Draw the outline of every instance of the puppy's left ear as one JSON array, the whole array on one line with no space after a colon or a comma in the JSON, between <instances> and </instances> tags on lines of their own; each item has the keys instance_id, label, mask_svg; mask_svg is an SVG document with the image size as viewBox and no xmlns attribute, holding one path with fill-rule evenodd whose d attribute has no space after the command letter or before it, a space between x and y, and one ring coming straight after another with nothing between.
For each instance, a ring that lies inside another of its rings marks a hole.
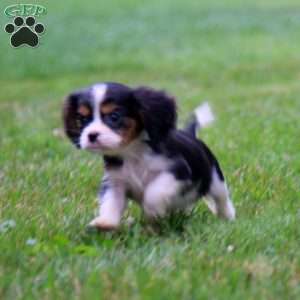
<instances>
[{"instance_id":1,"label":"puppy's left ear","mask_svg":"<svg viewBox=\"0 0 300 300\"><path fill-rule=\"evenodd\" d=\"M137 104L138 111L144 128L148 134L152 142L157 143L164 139L168 134L170 130L176 128L176 121L177 117L176 112L176 106L175 99L164 92L155 90L145 87L140 87L133 90L133 95Z\"/></svg>"}]
</instances>

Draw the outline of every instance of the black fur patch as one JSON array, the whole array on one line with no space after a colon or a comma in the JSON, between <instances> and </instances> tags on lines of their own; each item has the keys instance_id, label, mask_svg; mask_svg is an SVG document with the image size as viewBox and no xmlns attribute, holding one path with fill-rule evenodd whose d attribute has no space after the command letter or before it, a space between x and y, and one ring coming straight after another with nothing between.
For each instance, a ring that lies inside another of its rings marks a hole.
<instances>
[{"instance_id":1,"label":"black fur patch","mask_svg":"<svg viewBox=\"0 0 300 300\"><path fill-rule=\"evenodd\" d=\"M158 145L158 143L165 139L169 132L176 127L176 121L177 117L176 112L176 106L174 98L173 98L162 91L158 91L145 87L141 87L133 90L133 96L136 101L141 119L144 128L148 134L150 138L152 145Z\"/></svg>"},{"instance_id":2,"label":"black fur patch","mask_svg":"<svg viewBox=\"0 0 300 300\"><path fill-rule=\"evenodd\" d=\"M166 140L160 143L158 147L151 148L157 152L163 154L175 161L174 165L170 171L174 174L177 179L182 180L190 179L195 184L199 186L198 191L200 197L208 193L211 182L213 168L216 168L220 179L224 180L223 174L215 157L206 145L202 141L195 138L189 133L181 130L172 130L166 139Z\"/></svg>"},{"instance_id":3,"label":"black fur patch","mask_svg":"<svg viewBox=\"0 0 300 300\"><path fill-rule=\"evenodd\" d=\"M127 118L134 119L136 126L136 130L138 134L141 132L143 126L142 125L141 118L138 105L136 100L134 97L132 89L124 85L116 83L110 82L106 83L107 88L105 98L103 102L103 105L111 103L116 105L115 113L104 115L106 114L101 115L103 122L112 129L115 130L123 129L127 129ZM115 118L114 114L118 114L119 118L116 120L113 119Z\"/></svg>"},{"instance_id":4,"label":"black fur patch","mask_svg":"<svg viewBox=\"0 0 300 300\"><path fill-rule=\"evenodd\" d=\"M123 165L123 161L122 158L121 158L117 156L110 156L104 155L103 157L104 163L106 168L119 168Z\"/></svg>"},{"instance_id":5,"label":"black fur patch","mask_svg":"<svg viewBox=\"0 0 300 300\"><path fill-rule=\"evenodd\" d=\"M90 89L86 89L81 91L75 92L71 94L66 98L64 106L63 113L64 129L66 134L70 139L78 148L80 147L79 142L82 131L92 120L92 116L88 117L84 117L78 113L78 109L80 105L84 105L88 107L92 110L93 106L93 101L91 101Z\"/></svg>"},{"instance_id":6,"label":"black fur patch","mask_svg":"<svg viewBox=\"0 0 300 300\"><path fill-rule=\"evenodd\" d=\"M181 180L191 180L192 174L192 172L189 166L184 158L181 157L179 158L174 159L174 163L170 169L169 171L174 175L176 179Z\"/></svg>"},{"instance_id":7,"label":"black fur patch","mask_svg":"<svg viewBox=\"0 0 300 300\"><path fill-rule=\"evenodd\" d=\"M189 122L185 128L184 131L189 134L194 138L196 138L196 134L198 125L196 120L194 116L190 122L189 120Z\"/></svg>"}]
</instances>

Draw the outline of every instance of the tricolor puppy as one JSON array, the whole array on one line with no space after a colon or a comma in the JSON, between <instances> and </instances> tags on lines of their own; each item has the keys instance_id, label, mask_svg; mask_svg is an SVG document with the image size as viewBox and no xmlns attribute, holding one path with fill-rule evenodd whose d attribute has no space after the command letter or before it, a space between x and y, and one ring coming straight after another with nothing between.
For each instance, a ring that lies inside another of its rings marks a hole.
<instances>
[{"instance_id":1,"label":"tricolor puppy","mask_svg":"<svg viewBox=\"0 0 300 300\"><path fill-rule=\"evenodd\" d=\"M209 207L213 213L223 218L231 220L235 218L235 210L230 198L223 175L218 162L207 146L200 140L196 138L196 130L213 120L213 116L207 103L195 110L195 116L188 127L182 130L176 128L176 107L174 99L162 91L157 91L146 87L133 88L117 83L100 83L71 94L66 99L64 109L64 118L65 132L72 142L79 148L89 150L103 155L105 169L99 194L99 215L89 224L102 230L116 229L120 223L129 198L137 202L142 208L146 217L151 220L164 217L173 212L187 209L197 201L200 197L205 196Z\"/></svg>"}]
</instances>

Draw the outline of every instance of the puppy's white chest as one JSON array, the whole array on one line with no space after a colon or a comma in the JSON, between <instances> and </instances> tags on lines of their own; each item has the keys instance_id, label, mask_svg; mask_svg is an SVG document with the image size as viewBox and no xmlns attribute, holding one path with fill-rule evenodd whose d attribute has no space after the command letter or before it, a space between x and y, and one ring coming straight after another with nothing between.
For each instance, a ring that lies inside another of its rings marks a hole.
<instances>
[{"instance_id":1,"label":"puppy's white chest","mask_svg":"<svg viewBox=\"0 0 300 300\"><path fill-rule=\"evenodd\" d=\"M142 154L141 157L137 157L125 160L122 168L122 176L128 191L134 199L138 201L142 201L145 189L148 185L157 175L166 170L167 170L170 163L168 159L160 155Z\"/></svg>"}]
</instances>

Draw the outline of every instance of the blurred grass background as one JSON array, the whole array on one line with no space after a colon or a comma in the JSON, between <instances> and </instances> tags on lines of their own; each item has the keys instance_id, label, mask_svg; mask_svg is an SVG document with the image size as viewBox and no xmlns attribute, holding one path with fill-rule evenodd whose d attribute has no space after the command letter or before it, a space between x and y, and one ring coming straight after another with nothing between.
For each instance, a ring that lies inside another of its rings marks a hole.
<instances>
[{"instance_id":1,"label":"blurred grass background","mask_svg":"<svg viewBox=\"0 0 300 300\"><path fill-rule=\"evenodd\" d=\"M300 4L297 0L263 1L192 1L167 0L161 1L36 1L47 8L48 14L37 19L47 26L39 47L14 49L9 44L9 35L0 29L0 284L0 299L68 299L72 298L133 299L300 299L299 174L300 170L299 145L300 75ZM102 172L102 163L99 157L75 150L69 142L60 136L62 101L66 94L75 89L106 80L122 82L134 86L142 84L166 90L177 97L181 125L187 119L192 109L205 99L209 100L217 114L217 121L213 127L200 134L217 155L225 172L238 213L237 221L231 224L215 219L201 203L195 214L185 222L183 230L178 231L176 226L168 226L163 235L151 234L139 220L139 210L133 205L128 212L138 220L130 229L126 224L119 234L90 235L85 232L85 225L93 217L97 205L95 197ZM10 19L3 14L0 20L2 29ZM1 11L13 2L2 0L0 7Z\"/></svg>"}]
</instances>

